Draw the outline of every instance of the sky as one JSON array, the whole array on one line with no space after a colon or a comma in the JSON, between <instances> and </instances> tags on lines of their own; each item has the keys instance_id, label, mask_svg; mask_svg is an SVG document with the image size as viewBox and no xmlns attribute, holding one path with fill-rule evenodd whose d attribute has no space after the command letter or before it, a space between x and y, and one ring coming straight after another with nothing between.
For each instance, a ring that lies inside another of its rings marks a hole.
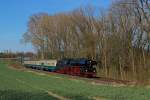
<instances>
[{"instance_id":1,"label":"sky","mask_svg":"<svg viewBox=\"0 0 150 100\"><path fill-rule=\"evenodd\" d=\"M89 5L93 5L98 8L103 8L107 9L109 6L111 2L110 1L112 0L0 0L0 51L9 50L10 50L14 52L27 52L31 51L33 52L34 50L31 44L25 44L21 43L21 41L23 33L25 33L27 29L27 24L30 16L34 14L41 13L43 12L48 13L51 15L62 12L65 12L73 10L82 6Z\"/></svg>"}]
</instances>

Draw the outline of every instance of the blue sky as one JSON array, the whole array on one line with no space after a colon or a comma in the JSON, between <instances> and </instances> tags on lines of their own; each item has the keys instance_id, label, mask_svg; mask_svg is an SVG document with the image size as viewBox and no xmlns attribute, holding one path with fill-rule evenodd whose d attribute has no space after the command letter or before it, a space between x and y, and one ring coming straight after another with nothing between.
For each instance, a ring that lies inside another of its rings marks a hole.
<instances>
[{"instance_id":1,"label":"blue sky","mask_svg":"<svg viewBox=\"0 0 150 100\"><path fill-rule=\"evenodd\" d=\"M75 9L84 5L91 4L97 7L108 8L110 4L110 0L0 0L0 51L8 50L15 51L33 51L33 47L29 44L23 44L20 42L22 38L22 34L25 32L26 32L27 27L27 23L31 15L42 12L46 12L50 14L55 14L61 12L71 11L71 10Z\"/></svg>"}]
</instances>

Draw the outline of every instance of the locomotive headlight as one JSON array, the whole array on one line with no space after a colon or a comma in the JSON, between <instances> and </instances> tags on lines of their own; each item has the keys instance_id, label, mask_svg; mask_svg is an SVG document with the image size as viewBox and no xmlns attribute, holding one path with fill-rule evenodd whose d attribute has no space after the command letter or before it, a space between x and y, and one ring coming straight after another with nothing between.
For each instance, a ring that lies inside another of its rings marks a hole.
<instances>
[{"instance_id":1,"label":"locomotive headlight","mask_svg":"<svg viewBox=\"0 0 150 100\"><path fill-rule=\"evenodd\" d=\"M85 71L88 72L88 70Z\"/></svg>"},{"instance_id":2,"label":"locomotive headlight","mask_svg":"<svg viewBox=\"0 0 150 100\"><path fill-rule=\"evenodd\" d=\"M93 65L93 68L96 68L96 65Z\"/></svg>"}]
</instances>

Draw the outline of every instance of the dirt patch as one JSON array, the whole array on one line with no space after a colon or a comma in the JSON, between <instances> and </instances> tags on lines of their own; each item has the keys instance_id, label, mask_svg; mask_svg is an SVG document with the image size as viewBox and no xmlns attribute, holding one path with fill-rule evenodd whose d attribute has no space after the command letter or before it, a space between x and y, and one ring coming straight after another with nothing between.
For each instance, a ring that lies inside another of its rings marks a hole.
<instances>
[{"instance_id":1,"label":"dirt patch","mask_svg":"<svg viewBox=\"0 0 150 100\"><path fill-rule=\"evenodd\" d=\"M97 85L95 86L101 85L105 85L103 84L108 85L108 83L104 82L98 82L100 83L92 82L90 83L93 85Z\"/></svg>"},{"instance_id":2,"label":"dirt patch","mask_svg":"<svg viewBox=\"0 0 150 100\"><path fill-rule=\"evenodd\" d=\"M149 89L150 89L150 85L149 85L147 86L145 87Z\"/></svg>"},{"instance_id":3,"label":"dirt patch","mask_svg":"<svg viewBox=\"0 0 150 100\"><path fill-rule=\"evenodd\" d=\"M34 71L29 70L25 71L31 73L42 76L48 75L47 74Z\"/></svg>"},{"instance_id":4,"label":"dirt patch","mask_svg":"<svg viewBox=\"0 0 150 100\"><path fill-rule=\"evenodd\" d=\"M69 78L69 80L76 82L81 82L81 80L73 78Z\"/></svg>"},{"instance_id":5,"label":"dirt patch","mask_svg":"<svg viewBox=\"0 0 150 100\"><path fill-rule=\"evenodd\" d=\"M16 63L11 63L7 65L9 66L9 68L17 70L21 70L22 71L26 69L20 64Z\"/></svg>"},{"instance_id":6,"label":"dirt patch","mask_svg":"<svg viewBox=\"0 0 150 100\"><path fill-rule=\"evenodd\" d=\"M100 78L90 79L88 80L91 81L92 81L91 84L96 85L102 85L102 84L106 85L110 85L115 87L128 86L126 85L130 86L128 85L133 85L133 82L125 80L120 80L107 78L103 78L99 77Z\"/></svg>"},{"instance_id":7,"label":"dirt patch","mask_svg":"<svg viewBox=\"0 0 150 100\"><path fill-rule=\"evenodd\" d=\"M93 97L93 100L107 100L107 99L100 97Z\"/></svg>"},{"instance_id":8,"label":"dirt patch","mask_svg":"<svg viewBox=\"0 0 150 100\"><path fill-rule=\"evenodd\" d=\"M57 77L54 77L54 78L63 80L65 78L59 77L55 76Z\"/></svg>"},{"instance_id":9,"label":"dirt patch","mask_svg":"<svg viewBox=\"0 0 150 100\"><path fill-rule=\"evenodd\" d=\"M54 97L60 100L71 100L69 99L68 99L59 95L53 93L49 91L46 91L49 95Z\"/></svg>"}]
</instances>

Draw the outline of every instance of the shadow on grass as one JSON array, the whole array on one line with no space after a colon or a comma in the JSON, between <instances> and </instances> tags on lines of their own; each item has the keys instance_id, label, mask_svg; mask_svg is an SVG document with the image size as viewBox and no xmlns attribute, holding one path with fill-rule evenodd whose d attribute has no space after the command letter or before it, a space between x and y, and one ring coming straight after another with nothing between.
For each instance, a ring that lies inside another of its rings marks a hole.
<instances>
[{"instance_id":1,"label":"shadow on grass","mask_svg":"<svg viewBox=\"0 0 150 100\"><path fill-rule=\"evenodd\" d=\"M40 92L36 91L38 92L28 92L16 90L0 90L0 100L59 100L57 99L56 98L51 96L46 93Z\"/></svg>"}]
</instances>

